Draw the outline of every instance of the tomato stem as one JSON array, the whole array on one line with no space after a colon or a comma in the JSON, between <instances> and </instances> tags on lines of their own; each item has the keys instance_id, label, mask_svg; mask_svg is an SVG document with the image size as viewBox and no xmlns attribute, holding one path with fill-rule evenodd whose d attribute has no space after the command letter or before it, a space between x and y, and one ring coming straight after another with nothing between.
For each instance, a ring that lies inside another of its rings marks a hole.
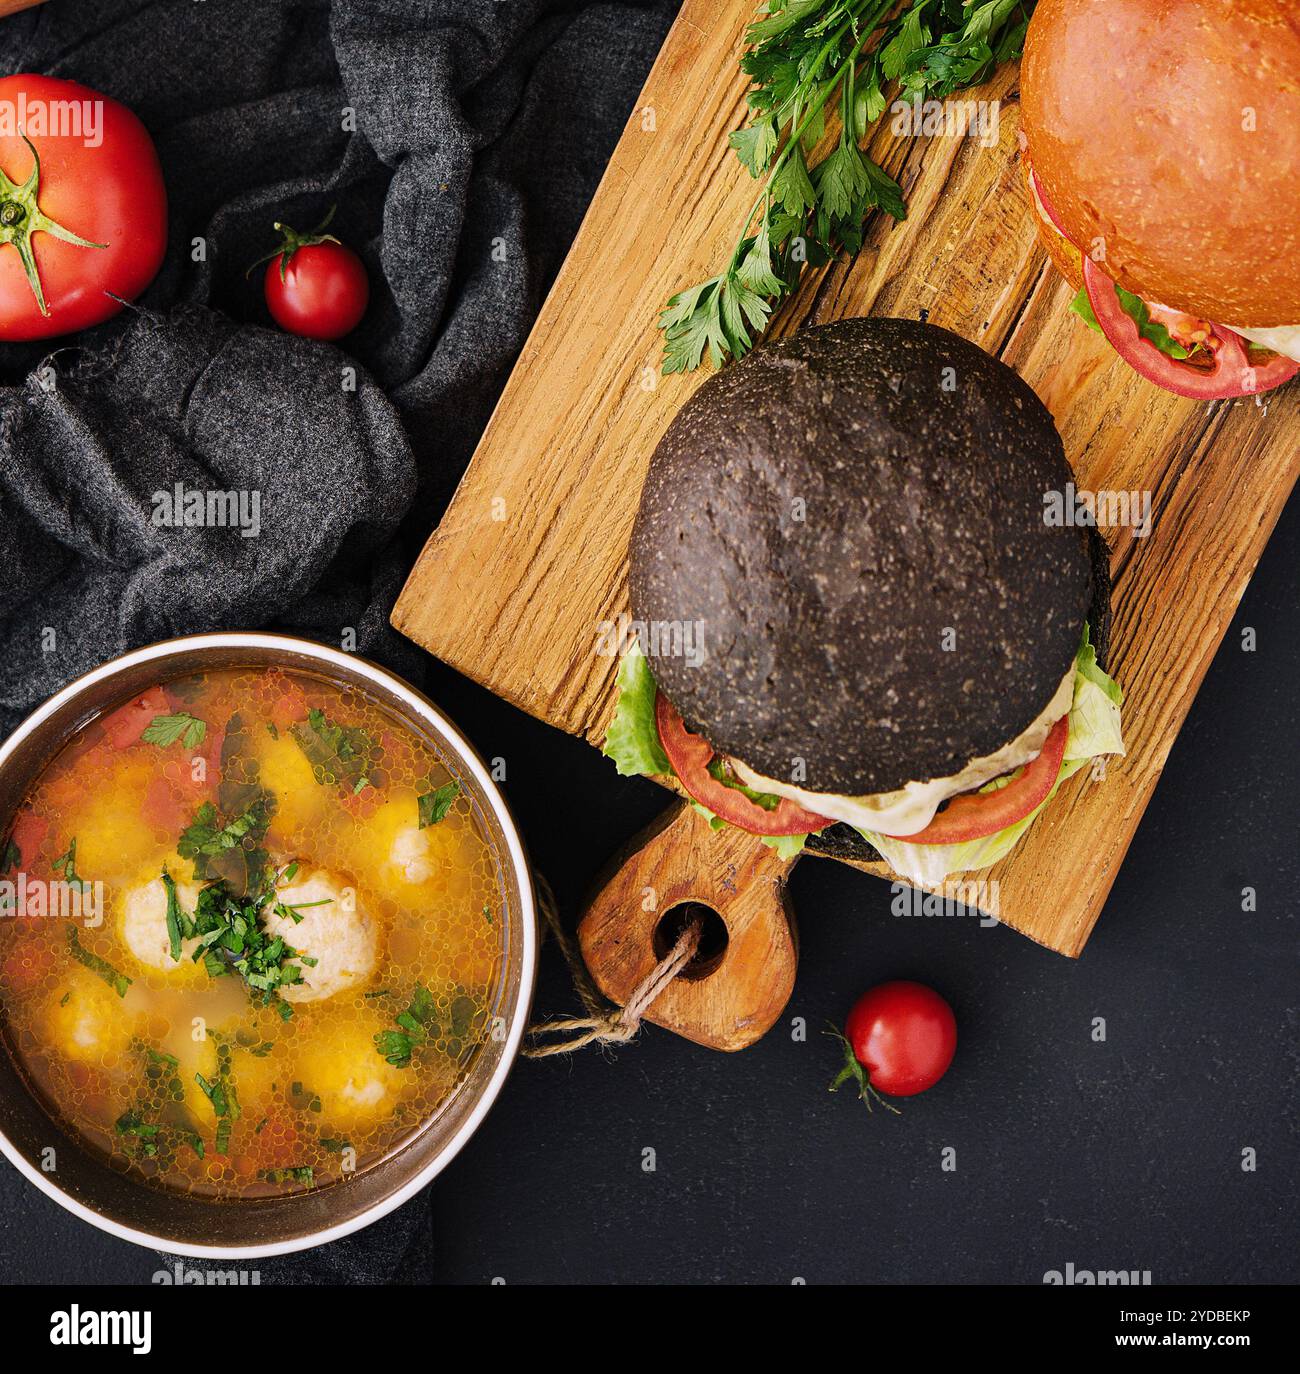
<instances>
[{"instance_id":1,"label":"tomato stem","mask_svg":"<svg viewBox=\"0 0 1300 1374\"><path fill-rule=\"evenodd\" d=\"M829 1091L835 1092L846 1082L853 1081L857 1083L861 1100L865 1103L869 1111L873 1110L872 1099L896 1115L902 1115L901 1110L888 1101L873 1085L865 1068L854 1053L851 1041L833 1026L824 1032L841 1043L844 1053L844 1064L829 1085Z\"/></svg>"},{"instance_id":2,"label":"tomato stem","mask_svg":"<svg viewBox=\"0 0 1300 1374\"><path fill-rule=\"evenodd\" d=\"M285 223L279 221L273 222L273 228L282 235L282 241L275 249L253 262L247 270L246 279L258 267L278 257L280 261L280 280L285 281L287 267L294 254L301 248L326 243L340 244L337 237L324 232L334 218L337 208L335 203L320 222L310 233L300 234Z\"/></svg>"},{"instance_id":3,"label":"tomato stem","mask_svg":"<svg viewBox=\"0 0 1300 1374\"><path fill-rule=\"evenodd\" d=\"M87 240L75 234L44 214L39 205L41 164L35 145L20 130L20 135L32 153L33 167L27 179L20 187L0 168L0 245L9 244L15 247L21 259L25 273L41 314L48 318L50 314L46 301L32 245L32 236L38 232L44 232L75 246L102 249L109 245Z\"/></svg>"}]
</instances>

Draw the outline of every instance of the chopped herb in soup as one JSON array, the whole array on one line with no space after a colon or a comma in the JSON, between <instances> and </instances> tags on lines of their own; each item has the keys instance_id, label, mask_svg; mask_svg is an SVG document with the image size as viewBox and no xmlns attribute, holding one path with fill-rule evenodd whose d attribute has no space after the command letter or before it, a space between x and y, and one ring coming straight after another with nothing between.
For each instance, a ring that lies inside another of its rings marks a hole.
<instances>
[{"instance_id":1,"label":"chopped herb in soup","mask_svg":"<svg viewBox=\"0 0 1300 1374\"><path fill-rule=\"evenodd\" d=\"M86 726L43 771L0 844L0 998L8 1047L53 1113L92 1146L157 1185L228 1198L298 1193L346 1178L390 1153L456 1089L486 1036L501 967L500 873L467 794L429 743L358 691L313 676L258 669L235 669L163 683Z\"/></svg>"}]
</instances>

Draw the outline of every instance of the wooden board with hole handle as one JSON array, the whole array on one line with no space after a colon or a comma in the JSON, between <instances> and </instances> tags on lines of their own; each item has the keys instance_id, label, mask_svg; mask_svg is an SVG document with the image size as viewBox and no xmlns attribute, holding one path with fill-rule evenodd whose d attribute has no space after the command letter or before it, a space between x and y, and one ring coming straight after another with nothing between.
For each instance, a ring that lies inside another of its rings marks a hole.
<instances>
[{"instance_id":1,"label":"wooden board with hole handle","mask_svg":"<svg viewBox=\"0 0 1300 1374\"><path fill-rule=\"evenodd\" d=\"M777 321L773 334L856 314L919 316L957 331L1014 367L1036 389L1055 417L1081 489L1151 491L1154 528L1144 539L1127 527L1105 531L1112 548L1114 627L1109 671L1124 685L1126 754L1097 783L1086 768L1069 781L1009 857L980 878L997 879L998 918L1052 949L1077 957L1093 928L1170 749L1300 469L1300 383L1258 400L1208 405L1174 397L1145 383L1067 309L1072 294L1039 245L1019 170L1017 72L1010 66L965 97L999 102L997 146L961 137L895 138L888 111L875 132L872 155L904 185L909 220L874 219L860 254L809 276ZM736 67L752 0L686 0L459 490L405 585L392 617L397 628L464 673L535 716L599 745L613 707L616 661L600 649L600 626L627 613L626 550L645 468L668 422L706 374L661 377L656 315L669 294L714 273L729 253L756 189L727 147L727 133L745 122L745 84ZM785 1001L776 987L758 1021L719 1029L714 1011L650 1016L702 1042L731 1048L769 1026ZM684 821L663 827L677 853L656 858L656 872L679 861L683 883L707 887L720 877L686 870L710 861L708 846L683 839ZM583 932L621 922L629 940L642 928L616 887L598 895ZM767 920L776 928L784 918L779 882L766 862L759 865ZM592 969L612 995L627 994L628 964ZM759 842L731 836L721 866ZM761 981L762 971L735 967L727 976ZM885 865L857 865L889 877Z\"/></svg>"}]
</instances>

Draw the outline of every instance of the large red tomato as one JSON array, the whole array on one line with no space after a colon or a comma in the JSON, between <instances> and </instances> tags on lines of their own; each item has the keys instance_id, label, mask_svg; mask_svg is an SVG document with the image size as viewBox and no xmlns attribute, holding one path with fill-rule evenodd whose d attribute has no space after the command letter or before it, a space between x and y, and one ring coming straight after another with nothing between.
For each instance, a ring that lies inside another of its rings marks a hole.
<instances>
[{"instance_id":1,"label":"large red tomato","mask_svg":"<svg viewBox=\"0 0 1300 1374\"><path fill-rule=\"evenodd\" d=\"M75 332L111 317L149 285L163 261L167 236L167 199L154 143L139 119L125 106L79 83L22 73L0 79L0 297L0 341L34 340Z\"/></svg>"}]
</instances>

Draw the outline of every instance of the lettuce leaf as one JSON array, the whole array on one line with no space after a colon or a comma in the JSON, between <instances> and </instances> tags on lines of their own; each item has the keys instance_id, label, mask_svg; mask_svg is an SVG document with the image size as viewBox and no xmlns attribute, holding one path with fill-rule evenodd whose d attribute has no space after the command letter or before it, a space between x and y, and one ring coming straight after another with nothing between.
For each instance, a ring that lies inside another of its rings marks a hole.
<instances>
[{"instance_id":1,"label":"lettuce leaf","mask_svg":"<svg viewBox=\"0 0 1300 1374\"><path fill-rule=\"evenodd\" d=\"M755 836L765 845L774 850L778 857L785 860L791 860L803 851L810 834L798 834L796 835L779 835ZM707 821L713 830L720 830L728 828L729 823L698 802L691 801L692 808Z\"/></svg>"},{"instance_id":2,"label":"lettuce leaf","mask_svg":"<svg viewBox=\"0 0 1300 1374\"><path fill-rule=\"evenodd\" d=\"M674 775L673 770L659 740L654 710L656 687L647 660L635 640L621 660L617 677L618 703L601 752L613 760L619 775ZM803 849L807 835L791 836L764 836L758 837L784 859L792 859ZM707 820L713 829L724 829L728 823L700 804L692 801L693 808ZM775 807L779 799L741 787L741 791L761 805Z\"/></svg>"},{"instance_id":3,"label":"lettuce leaf","mask_svg":"<svg viewBox=\"0 0 1300 1374\"><path fill-rule=\"evenodd\" d=\"M1070 303L1070 310L1077 314L1090 329L1099 334L1103 333L1097 320L1086 289L1081 287L1077 294Z\"/></svg>"},{"instance_id":4,"label":"lettuce leaf","mask_svg":"<svg viewBox=\"0 0 1300 1374\"><path fill-rule=\"evenodd\" d=\"M673 774L659 739L654 711L656 688L648 663L635 640L621 660L617 675L618 703L601 752L614 761L618 773L623 776L638 775Z\"/></svg>"},{"instance_id":5,"label":"lettuce leaf","mask_svg":"<svg viewBox=\"0 0 1300 1374\"><path fill-rule=\"evenodd\" d=\"M784 860L791 860L803 851L810 834L799 834L795 835L769 836L758 837L763 844L774 850L778 857ZM819 834L823 832L818 831L810 833Z\"/></svg>"},{"instance_id":6,"label":"lettuce leaf","mask_svg":"<svg viewBox=\"0 0 1300 1374\"><path fill-rule=\"evenodd\" d=\"M1125 755L1121 731L1122 688L1098 666L1095 650L1090 643L1086 626L1084 640L1076 660L1076 672L1065 758L1066 762L1087 760L1101 754Z\"/></svg>"},{"instance_id":7,"label":"lettuce leaf","mask_svg":"<svg viewBox=\"0 0 1300 1374\"><path fill-rule=\"evenodd\" d=\"M1149 309L1143 299L1116 286L1116 295L1122 309L1135 321L1140 335L1174 360L1185 360L1203 347L1199 344L1190 350L1177 342L1164 325L1151 319ZM1070 304L1070 310L1077 314L1090 329L1104 335L1085 288L1081 288Z\"/></svg>"},{"instance_id":8,"label":"lettuce leaf","mask_svg":"<svg viewBox=\"0 0 1300 1374\"><path fill-rule=\"evenodd\" d=\"M1045 800L1033 811L1009 827L983 838L956 845L927 845L911 843L864 830L860 832L900 876L924 885L939 886L952 874L987 868L1007 855L1040 813L1050 804L1062 784L1096 755L1125 753L1120 727L1121 689L1099 666L1085 626L1083 643L1076 658L1074 687L1065 755L1055 784ZM994 780L979 790L986 792L1000 789L1011 780L1006 777Z\"/></svg>"},{"instance_id":9,"label":"lettuce leaf","mask_svg":"<svg viewBox=\"0 0 1300 1374\"><path fill-rule=\"evenodd\" d=\"M897 874L914 882L938 887L952 874L990 867L1008 854L1041 812L1050 804L1061 784L1083 766L1086 760L1066 760L1048 797L1033 811L1014 824L986 837L958 845L920 845L865 831L860 832L881 854ZM995 790L1006 783L1000 778L980 791Z\"/></svg>"}]
</instances>

